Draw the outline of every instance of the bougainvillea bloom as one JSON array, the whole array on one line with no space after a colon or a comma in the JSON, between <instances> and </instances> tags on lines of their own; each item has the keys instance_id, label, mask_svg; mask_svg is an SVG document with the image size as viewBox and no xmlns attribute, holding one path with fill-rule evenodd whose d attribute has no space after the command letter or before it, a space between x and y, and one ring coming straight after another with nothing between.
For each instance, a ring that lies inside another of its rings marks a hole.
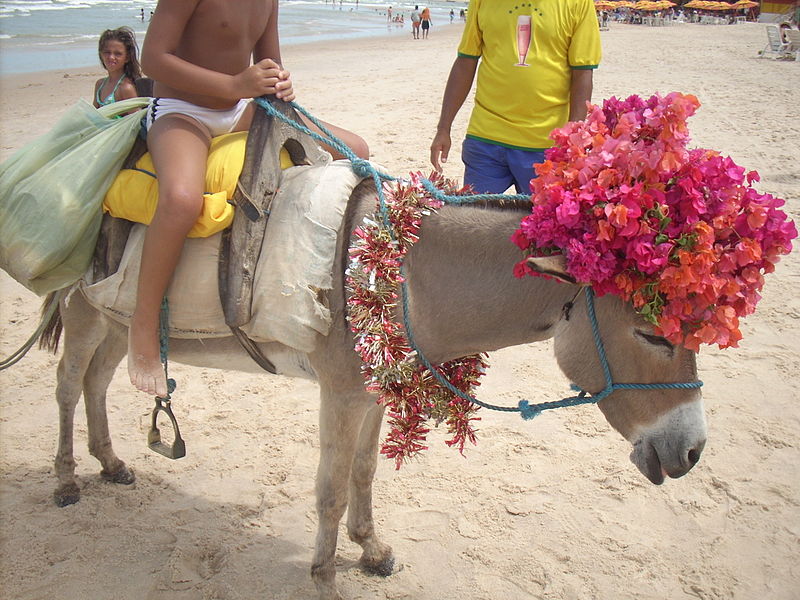
<instances>
[{"instance_id":1,"label":"bougainvillea bloom","mask_svg":"<svg viewBox=\"0 0 800 600\"><path fill-rule=\"evenodd\" d=\"M655 326L656 333L696 351L701 343L716 344L721 348L736 346L741 337L738 319L753 312L760 297L764 273L771 273L780 256L788 253L797 234L794 224L781 209L785 201L757 191L751 185L760 178L714 150L688 149L689 136L687 120L700 106L695 96L672 93L664 97L609 99L601 107L590 106L586 121L571 123L551 134L556 144L545 153L545 162L535 166L538 177L531 181L533 213L523 219L512 240L529 255L564 254L568 272L580 282L591 284L598 295L612 293L632 302L637 311ZM516 276L538 275L522 261L514 269Z\"/></svg>"}]
</instances>

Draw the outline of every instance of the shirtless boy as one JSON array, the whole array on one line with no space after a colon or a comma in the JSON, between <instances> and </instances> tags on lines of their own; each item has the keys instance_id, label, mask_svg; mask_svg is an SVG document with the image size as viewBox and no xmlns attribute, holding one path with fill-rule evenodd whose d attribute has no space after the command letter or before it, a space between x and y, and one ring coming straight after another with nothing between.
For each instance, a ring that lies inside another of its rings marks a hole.
<instances>
[{"instance_id":1,"label":"shirtless boy","mask_svg":"<svg viewBox=\"0 0 800 600\"><path fill-rule=\"evenodd\" d=\"M128 367L131 382L140 390L162 397L167 395L165 375L160 361L158 331L160 305L179 258L186 235L199 215L203 200L205 170L210 138L229 132L247 130L255 107L248 99L270 93L287 102L295 98L290 73L282 68L279 45L277 0L159 0L149 26L142 54L142 69L155 80L154 99L147 116L148 145L158 177L159 197L157 210L146 234L142 254L136 305L129 332ZM345 141L361 158L369 158L366 143L355 134L333 127L331 131Z\"/></svg>"}]
</instances>

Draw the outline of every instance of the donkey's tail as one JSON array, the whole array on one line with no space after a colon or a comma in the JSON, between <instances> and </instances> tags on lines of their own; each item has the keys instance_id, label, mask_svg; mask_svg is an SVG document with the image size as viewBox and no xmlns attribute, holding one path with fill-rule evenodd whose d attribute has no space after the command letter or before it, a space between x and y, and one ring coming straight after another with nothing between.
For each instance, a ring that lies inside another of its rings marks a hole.
<instances>
[{"instance_id":1,"label":"donkey's tail","mask_svg":"<svg viewBox=\"0 0 800 600\"><path fill-rule=\"evenodd\" d=\"M56 352L62 328L61 317L59 307L60 301L68 291L68 288L49 293L43 305L42 312L42 318L38 327L25 343L8 358L0 360L0 371L12 366L21 360L39 339L41 348Z\"/></svg>"},{"instance_id":2,"label":"donkey's tail","mask_svg":"<svg viewBox=\"0 0 800 600\"><path fill-rule=\"evenodd\" d=\"M42 319L39 328L39 348L50 352L54 354L57 353L63 326L60 309L60 302L67 290L65 289L49 293L42 305Z\"/></svg>"}]
</instances>

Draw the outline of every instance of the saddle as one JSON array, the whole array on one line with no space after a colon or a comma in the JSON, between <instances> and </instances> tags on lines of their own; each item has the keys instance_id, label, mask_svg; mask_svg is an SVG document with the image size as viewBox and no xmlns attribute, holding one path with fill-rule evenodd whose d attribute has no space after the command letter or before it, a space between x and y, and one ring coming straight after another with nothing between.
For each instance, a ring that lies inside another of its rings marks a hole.
<instances>
[{"instance_id":1,"label":"saddle","mask_svg":"<svg viewBox=\"0 0 800 600\"><path fill-rule=\"evenodd\" d=\"M285 147L294 165L325 165L331 161L330 155L319 147L312 137L268 114L265 110L257 109L248 134L244 164L233 199L237 208L231 227L223 231L218 266L219 293L226 323L232 333L257 364L269 372L276 373L275 367L260 351L257 346L240 328L251 321L254 277L270 213L270 206L277 191L281 174L280 165L280 150ZM117 272L134 222L104 215L92 263L93 281L99 281ZM132 168L146 151L146 142L139 138L121 168ZM267 98L276 110L296 122L301 123L300 117L293 108L284 102Z\"/></svg>"}]
</instances>

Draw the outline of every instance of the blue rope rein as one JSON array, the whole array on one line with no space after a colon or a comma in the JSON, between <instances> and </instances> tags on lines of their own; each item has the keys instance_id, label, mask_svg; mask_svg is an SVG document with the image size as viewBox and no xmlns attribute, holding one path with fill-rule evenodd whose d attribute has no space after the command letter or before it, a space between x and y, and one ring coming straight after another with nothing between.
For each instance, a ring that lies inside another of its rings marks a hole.
<instances>
[{"instance_id":1,"label":"blue rope rein","mask_svg":"<svg viewBox=\"0 0 800 600\"><path fill-rule=\"evenodd\" d=\"M162 400L169 402L172 394L177 387L174 379L169 377L168 370L169 336L169 305L167 297L165 295L162 300L159 316L159 334L160 358L163 365L165 378L167 383L167 395Z\"/></svg>"},{"instance_id":2,"label":"blue rope rein","mask_svg":"<svg viewBox=\"0 0 800 600\"><path fill-rule=\"evenodd\" d=\"M696 389L702 386L703 382L637 384L633 383L614 383L600 334L594 306L594 294L590 287L584 287L589 318L595 344L604 375L605 388L594 395L574 384L570 386L577 395L555 401L531 404L526 400L520 400L517 406L502 406L483 402L455 387L434 365L429 362L415 343L408 304L407 282L408 278L404 276L401 286L402 298L402 318L409 344L419 360L431 373L437 381L457 397L484 408L504 412L519 412L523 419L530 420L545 411L563 407L597 403L617 390L624 389L650 390L657 389ZM368 161L360 158L341 140L332 133L317 119L306 110L294 102L289 104L322 131L321 135L274 109L266 98L258 98L254 101L270 115L308 135L319 142L336 150L351 162L354 173L361 177L373 179L378 196L381 215L384 225L394 240L394 229L390 221L383 190L383 181L398 181L395 177L379 171ZM447 195L426 178L422 180L423 188L434 198L448 205L461 205L494 200L529 201L531 196L498 194Z\"/></svg>"},{"instance_id":3,"label":"blue rope rein","mask_svg":"<svg viewBox=\"0 0 800 600\"><path fill-rule=\"evenodd\" d=\"M385 226L394 239L394 229L389 221L382 182L398 181L397 178L376 169L372 163L359 157L341 140L331 132L316 118L305 109L294 102L289 103L295 110L304 116L320 130L322 134L316 132L276 110L266 98L255 98L256 104L261 107L271 116L310 136L317 141L334 149L350 161L355 174L361 177L373 179L379 200L381 216ZM422 183L428 193L434 198L446 204L457 205L496 200L529 201L530 195L480 194L459 196L446 194L427 179L423 179Z\"/></svg>"}]
</instances>

